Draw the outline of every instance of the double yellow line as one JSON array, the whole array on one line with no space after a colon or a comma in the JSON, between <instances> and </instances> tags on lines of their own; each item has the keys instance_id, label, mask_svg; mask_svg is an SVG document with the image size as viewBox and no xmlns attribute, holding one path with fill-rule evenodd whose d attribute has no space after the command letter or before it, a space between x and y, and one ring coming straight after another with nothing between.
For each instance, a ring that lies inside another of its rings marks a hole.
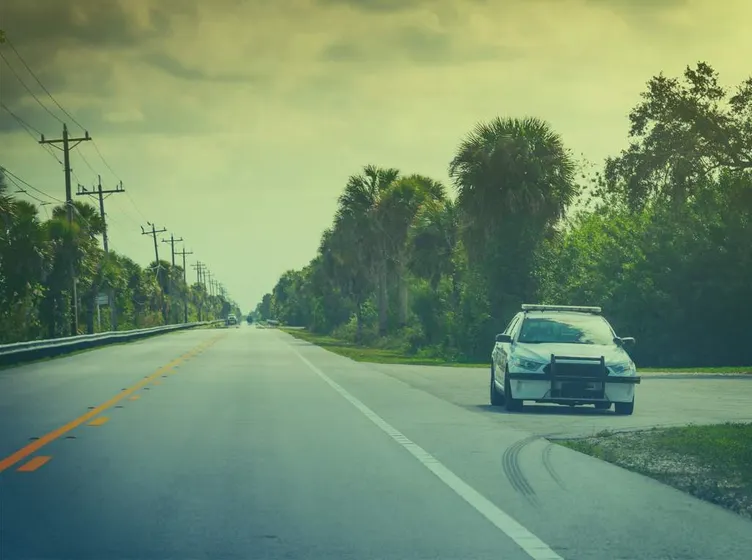
<instances>
[{"instance_id":1,"label":"double yellow line","mask_svg":"<svg viewBox=\"0 0 752 560\"><path fill-rule=\"evenodd\" d=\"M0 460L0 472L6 470L53 441L57 439L106 410L145 386L155 381L162 375L168 372L181 363L204 351L224 336L224 333L211 339L163 366L153 373L129 388L123 390L117 395L89 411L85 414L35 440L4 459ZM18 470L34 470L48 461L49 458L36 457Z\"/></svg>"}]
</instances>

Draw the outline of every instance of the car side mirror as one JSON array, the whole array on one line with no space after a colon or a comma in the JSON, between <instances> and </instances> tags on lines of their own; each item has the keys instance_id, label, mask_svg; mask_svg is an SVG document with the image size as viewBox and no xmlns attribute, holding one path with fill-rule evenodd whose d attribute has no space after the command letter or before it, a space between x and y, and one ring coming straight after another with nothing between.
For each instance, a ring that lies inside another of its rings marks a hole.
<instances>
[{"instance_id":1,"label":"car side mirror","mask_svg":"<svg viewBox=\"0 0 752 560\"><path fill-rule=\"evenodd\" d=\"M511 343L512 339L510 335L501 333L496 335L495 340L498 343Z\"/></svg>"},{"instance_id":2,"label":"car side mirror","mask_svg":"<svg viewBox=\"0 0 752 560\"><path fill-rule=\"evenodd\" d=\"M623 347L633 346L637 343L634 337L617 337L615 340L616 344Z\"/></svg>"}]
</instances>

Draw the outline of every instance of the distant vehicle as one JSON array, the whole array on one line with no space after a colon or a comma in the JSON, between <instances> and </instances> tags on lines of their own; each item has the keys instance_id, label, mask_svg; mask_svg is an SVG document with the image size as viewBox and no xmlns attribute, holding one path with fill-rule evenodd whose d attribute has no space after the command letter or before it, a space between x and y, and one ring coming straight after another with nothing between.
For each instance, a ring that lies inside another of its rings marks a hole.
<instances>
[{"instance_id":1,"label":"distant vehicle","mask_svg":"<svg viewBox=\"0 0 752 560\"><path fill-rule=\"evenodd\" d=\"M230 313L227 317L226 321L226 325L230 326L233 325L238 325L238 321L236 315Z\"/></svg>"},{"instance_id":2,"label":"distant vehicle","mask_svg":"<svg viewBox=\"0 0 752 560\"><path fill-rule=\"evenodd\" d=\"M253 316L249 314L246 319L247 319L247 322L249 325L253 323Z\"/></svg>"},{"instance_id":3,"label":"distant vehicle","mask_svg":"<svg viewBox=\"0 0 752 560\"><path fill-rule=\"evenodd\" d=\"M635 385L641 383L634 363L624 348L635 343L634 338L617 336L609 322L602 316L600 307L533 305L525 303L503 332L497 335L491 359L490 399L493 406L505 405L507 410L521 410L525 401L574 406L592 403L599 410L607 410L614 404L616 414L631 415L634 409Z\"/></svg>"}]
</instances>

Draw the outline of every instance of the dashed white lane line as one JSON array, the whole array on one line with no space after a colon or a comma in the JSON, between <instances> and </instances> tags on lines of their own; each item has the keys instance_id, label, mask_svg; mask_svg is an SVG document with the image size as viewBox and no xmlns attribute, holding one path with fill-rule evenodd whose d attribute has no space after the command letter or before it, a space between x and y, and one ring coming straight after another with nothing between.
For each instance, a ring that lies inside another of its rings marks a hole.
<instances>
[{"instance_id":1,"label":"dashed white lane line","mask_svg":"<svg viewBox=\"0 0 752 560\"><path fill-rule=\"evenodd\" d=\"M426 451L384 420L359 400L325 374L296 350L291 348L294 353L315 373L377 426L411 454L423 465L521 548L534 560L564 560L535 535L465 482Z\"/></svg>"}]
</instances>

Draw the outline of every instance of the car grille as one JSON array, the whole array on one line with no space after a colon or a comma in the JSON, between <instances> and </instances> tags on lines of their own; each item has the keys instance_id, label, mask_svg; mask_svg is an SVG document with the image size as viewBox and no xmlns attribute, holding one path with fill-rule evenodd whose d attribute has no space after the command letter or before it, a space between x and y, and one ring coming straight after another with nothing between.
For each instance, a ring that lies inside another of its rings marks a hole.
<instances>
[{"instance_id":1,"label":"car grille","mask_svg":"<svg viewBox=\"0 0 752 560\"><path fill-rule=\"evenodd\" d=\"M608 372L605 366L605 360L601 358L558 357L552 355L551 362L544 367L544 372L552 377L559 378L580 379L584 380L591 379L602 379L607 376Z\"/></svg>"}]
</instances>

